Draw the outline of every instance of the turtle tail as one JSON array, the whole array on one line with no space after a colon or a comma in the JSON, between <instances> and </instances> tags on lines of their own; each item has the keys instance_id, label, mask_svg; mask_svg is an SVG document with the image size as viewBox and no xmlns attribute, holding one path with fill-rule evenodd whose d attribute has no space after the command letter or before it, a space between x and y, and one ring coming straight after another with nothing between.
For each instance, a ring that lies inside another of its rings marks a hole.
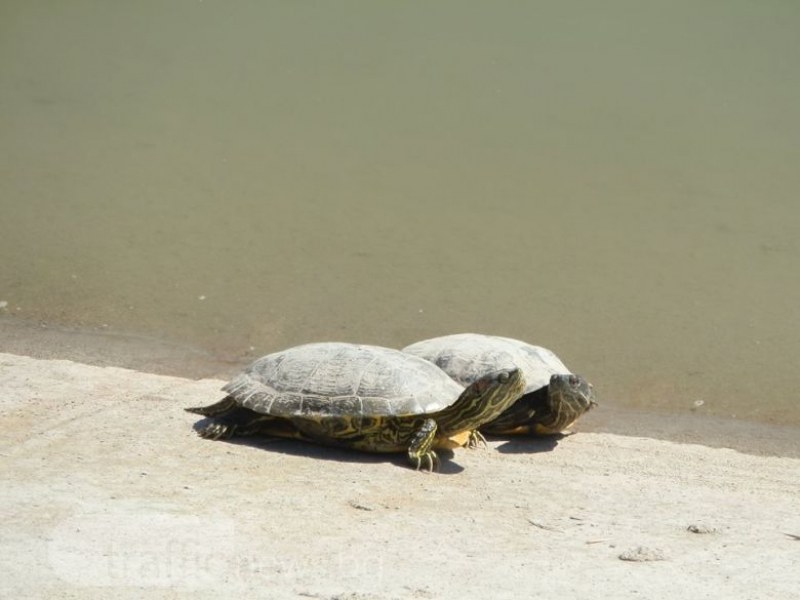
<instances>
[{"instance_id":1,"label":"turtle tail","mask_svg":"<svg viewBox=\"0 0 800 600\"><path fill-rule=\"evenodd\" d=\"M225 398L211 405L203 407L191 407L183 409L188 412L208 417L214 417L228 412L237 407L238 405L232 396L226 396Z\"/></svg>"}]
</instances>

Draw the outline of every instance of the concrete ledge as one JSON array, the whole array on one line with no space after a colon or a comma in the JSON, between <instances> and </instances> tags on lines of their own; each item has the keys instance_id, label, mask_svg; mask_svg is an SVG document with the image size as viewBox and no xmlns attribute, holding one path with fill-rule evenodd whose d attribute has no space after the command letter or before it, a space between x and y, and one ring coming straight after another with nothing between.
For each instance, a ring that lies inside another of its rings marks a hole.
<instances>
[{"instance_id":1,"label":"concrete ledge","mask_svg":"<svg viewBox=\"0 0 800 600\"><path fill-rule=\"evenodd\" d=\"M106 598L241 596L275 598L604 598L791 598L800 590L800 514L797 496L800 459L751 456L731 450L598 433L582 433L553 442L525 440L494 441L488 451L457 451L439 474L427 475L407 469L403 457L372 456L286 441L210 442L198 438L191 428L196 419L181 407L215 401L222 380L193 380L0 353L0 400L3 527L1 597Z\"/></svg>"}]
</instances>

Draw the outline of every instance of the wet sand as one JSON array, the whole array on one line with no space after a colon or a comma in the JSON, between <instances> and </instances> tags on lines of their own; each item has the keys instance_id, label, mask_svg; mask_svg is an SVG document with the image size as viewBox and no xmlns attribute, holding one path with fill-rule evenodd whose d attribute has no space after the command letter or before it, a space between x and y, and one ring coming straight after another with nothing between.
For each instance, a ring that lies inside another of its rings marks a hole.
<instances>
[{"instance_id":1,"label":"wet sand","mask_svg":"<svg viewBox=\"0 0 800 600\"><path fill-rule=\"evenodd\" d=\"M186 405L217 400L222 380L193 380L0 353L0 466L3 482L0 596L6 597L93 598L209 598L221 596L371 600L391 598L538 598L637 597L673 599L677 588L689 597L758 600L794 598L800 586L800 518L797 511L798 458L747 455L733 450L584 431L558 440L491 440L488 450L458 450L444 460L440 473L426 474L409 469L403 457L385 457L333 450L292 441L234 443L203 441L192 430L196 418L180 409Z\"/></svg>"}]
</instances>

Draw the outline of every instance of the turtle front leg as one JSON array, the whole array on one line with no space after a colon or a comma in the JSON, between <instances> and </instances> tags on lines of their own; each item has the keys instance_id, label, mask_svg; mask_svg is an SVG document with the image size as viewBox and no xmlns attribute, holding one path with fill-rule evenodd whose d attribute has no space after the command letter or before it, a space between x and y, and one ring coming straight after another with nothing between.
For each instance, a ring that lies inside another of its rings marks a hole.
<instances>
[{"instance_id":1,"label":"turtle front leg","mask_svg":"<svg viewBox=\"0 0 800 600\"><path fill-rule=\"evenodd\" d=\"M438 428L436 422L432 419L425 419L421 426L414 432L410 440L408 451L408 458L412 465L418 470L425 464L428 471L432 471L438 468L439 460L433 448Z\"/></svg>"},{"instance_id":2,"label":"turtle front leg","mask_svg":"<svg viewBox=\"0 0 800 600\"><path fill-rule=\"evenodd\" d=\"M469 432L469 434L466 446L471 449L481 447L485 449L489 447L486 439L480 431L476 429Z\"/></svg>"}]
</instances>

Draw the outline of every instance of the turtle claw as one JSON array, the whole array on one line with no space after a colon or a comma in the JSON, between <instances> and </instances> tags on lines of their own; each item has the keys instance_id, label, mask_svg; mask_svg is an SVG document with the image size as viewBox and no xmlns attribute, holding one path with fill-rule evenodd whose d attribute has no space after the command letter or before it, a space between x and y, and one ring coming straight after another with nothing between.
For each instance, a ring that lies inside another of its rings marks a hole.
<instances>
[{"instance_id":1,"label":"turtle claw","mask_svg":"<svg viewBox=\"0 0 800 600\"><path fill-rule=\"evenodd\" d=\"M408 458L417 471L426 466L426 471L431 472L438 469L439 463L438 457L433 449L434 442L436 438L437 424L433 419L427 418L412 436L408 451Z\"/></svg>"},{"instance_id":2,"label":"turtle claw","mask_svg":"<svg viewBox=\"0 0 800 600\"><path fill-rule=\"evenodd\" d=\"M468 438L466 446L470 449L475 449L481 447L484 449L488 448L488 444L486 439L477 429L471 431Z\"/></svg>"},{"instance_id":3,"label":"turtle claw","mask_svg":"<svg viewBox=\"0 0 800 600\"><path fill-rule=\"evenodd\" d=\"M414 464L417 471L424 470L430 473L436 471L438 471L440 462L436 453L432 450L418 455L410 455L411 459Z\"/></svg>"},{"instance_id":4,"label":"turtle claw","mask_svg":"<svg viewBox=\"0 0 800 600\"><path fill-rule=\"evenodd\" d=\"M222 423L211 423L211 424L196 431L201 438L213 440L227 439L233 436L236 426Z\"/></svg>"}]
</instances>

